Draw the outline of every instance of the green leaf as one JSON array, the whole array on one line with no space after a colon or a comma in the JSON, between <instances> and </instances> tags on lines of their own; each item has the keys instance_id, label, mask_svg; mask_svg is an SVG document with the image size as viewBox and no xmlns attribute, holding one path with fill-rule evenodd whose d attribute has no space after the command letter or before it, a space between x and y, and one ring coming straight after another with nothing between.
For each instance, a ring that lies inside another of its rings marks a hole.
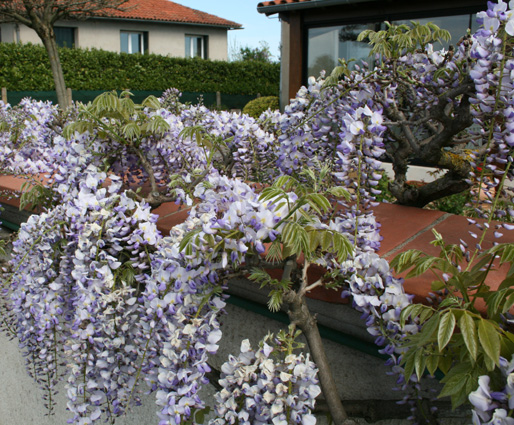
<instances>
[{"instance_id":1,"label":"green leaf","mask_svg":"<svg viewBox=\"0 0 514 425\"><path fill-rule=\"evenodd\" d=\"M159 109L161 108L161 104L158 98L152 95L144 99L142 103L142 106L147 107L154 109Z\"/></svg>"},{"instance_id":2,"label":"green leaf","mask_svg":"<svg viewBox=\"0 0 514 425\"><path fill-rule=\"evenodd\" d=\"M501 313L505 313L511 309L511 308L514 304L514 292L507 297L507 298L504 304L502 310L501 308Z\"/></svg>"},{"instance_id":3,"label":"green leaf","mask_svg":"<svg viewBox=\"0 0 514 425\"><path fill-rule=\"evenodd\" d=\"M466 383L466 378L465 380L466 373L464 372L454 376L449 379L445 384L438 397L438 398L442 398L447 396L451 396L461 391L465 387Z\"/></svg>"},{"instance_id":4,"label":"green leaf","mask_svg":"<svg viewBox=\"0 0 514 425\"><path fill-rule=\"evenodd\" d=\"M459 321L459 326L466 346L473 360L476 360L478 351L478 344L476 328L475 323L473 319L467 311L463 311L463 313Z\"/></svg>"},{"instance_id":5,"label":"green leaf","mask_svg":"<svg viewBox=\"0 0 514 425\"><path fill-rule=\"evenodd\" d=\"M125 137L129 139L133 139L139 137L141 134L141 126L136 122L133 121L126 124L122 127L121 131Z\"/></svg>"},{"instance_id":6,"label":"green leaf","mask_svg":"<svg viewBox=\"0 0 514 425\"><path fill-rule=\"evenodd\" d=\"M426 255L422 251L416 250L408 250L398 255L391 261L390 265L397 273L401 273L411 267L415 265L416 261L421 257Z\"/></svg>"},{"instance_id":7,"label":"green leaf","mask_svg":"<svg viewBox=\"0 0 514 425\"><path fill-rule=\"evenodd\" d=\"M433 308L427 307L423 309L419 317L420 321L420 323L424 323L436 312L432 309Z\"/></svg>"},{"instance_id":8,"label":"green leaf","mask_svg":"<svg viewBox=\"0 0 514 425\"><path fill-rule=\"evenodd\" d=\"M298 255L302 253L302 251L307 257L310 253L309 248L309 238L307 232L304 227L300 224L296 222L288 222L284 227L282 234L282 243L291 250L291 253Z\"/></svg>"},{"instance_id":9,"label":"green leaf","mask_svg":"<svg viewBox=\"0 0 514 425\"><path fill-rule=\"evenodd\" d=\"M456 320L454 315L451 310L443 314L440 320L438 334L438 344L439 350L441 353L451 339L455 328Z\"/></svg>"},{"instance_id":10,"label":"green leaf","mask_svg":"<svg viewBox=\"0 0 514 425\"><path fill-rule=\"evenodd\" d=\"M487 313L489 318L495 318L500 313L504 312L501 307L503 304L507 296L511 294L514 290L510 289L504 289L491 292L485 295L486 302L487 306Z\"/></svg>"},{"instance_id":11,"label":"green leaf","mask_svg":"<svg viewBox=\"0 0 514 425\"><path fill-rule=\"evenodd\" d=\"M506 262L513 263L514 261L514 244L510 243L501 243L503 244L499 244L487 251L495 255L499 255L500 253L500 265Z\"/></svg>"},{"instance_id":12,"label":"green leaf","mask_svg":"<svg viewBox=\"0 0 514 425\"><path fill-rule=\"evenodd\" d=\"M261 288L266 285L270 283L272 279L270 275L268 273L261 269L257 268L252 268L251 271L250 276L249 274L248 279L256 282L260 284L261 284Z\"/></svg>"},{"instance_id":13,"label":"green leaf","mask_svg":"<svg viewBox=\"0 0 514 425\"><path fill-rule=\"evenodd\" d=\"M410 317L412 321L416 318L424 307L422 304L411 304L403 309L400 316L400 323L402 327L406 324L405 323L409 318Z\"/></svg>"},{"instance_id":14,"label":"green leaf","mask_svg":"<svg viewBox=\"0 0 514 425\"><path fill-rule=\"evenodd\" d=\"M277 262L282 261L283 257L282 256L282 246L279 240L280 239L275 239L271 244L266 255L266 261L273 262Z\"/></svg>"},{"instance_id":15,"label":"green leaf","mask_svg":"<svg viewBox=\"0 0 514 425\"><path fill-rule=\"evenodd\" d=\"M420 380L421 379L423 375L425 370L426 360L427 358L425 353L423 349L419 349L414 351L416 352L414 361L415 365L415 369L418 380Z\"/></svg>"},{"instance_id":16,"label":"green leaf","mask_svg":"<svg viewBox=\"0 0 514 425\"><path fill-rule=\"evenodd\" d=\"M273 187L278 188L282 188L287 191L289 191L299 186L299 182L294 178L290 176L285 175L278 178L277 178L273 184Z\"/></svg>"},{"instance_id":17,"label":"green leaf","mask_svg":"<svg viewBox=\"0 0 514 425\"><path fill-rule=\"evenodd\" d=\"M203 229L199 228L191 231L186 234L182 240L179 245L179 249L180 251L184 251L186 255L191 255L193 251L193 238L199 234L199 232Z\"/></svg>"},{"instance_id":18,"label":"green leaf","mask_svg":"<svg viewBox=\"0 0 514 425\"><path fill-rule=\"evenodd\" d=\"M432 339L437 329L439 324L440 317L438 314L432 316L423 326L419 334L417 334L417 341L420 347L425 344Z\"/></svg>"},{"instance_id":19,"label":"green leaf","mask_svg":"<svg viewBox=\"0 0 514 425\"><path fill-rule=\"evenodd\" d=\"M343 198L346 200L350 200L351 196L349 192L345 188L341 186L336 186L338 187L332 187L327 190L328 193L334 196L339 198Z\"/></svg>"},{"instance_id":20,"label":"green leaf","mask_svg":"<svg viewBox=\"0 0 514 425\"><path fill-rule=\"evenodd\" d=\"M500 340L499 335L495 326L491 322L486 319L480 318L478 328L478 334L480 343L484 351L489 358L499 367L500 347Z\"/></svg>"},{"instance_id":21,"label":"green leaf","mask_svg":"<svg viewBox=\"0 0 514 425\"><path fill-rule=\"evenodd\" d=\"M409 381L410 378L414 372L415 366L415 360L416 350L411 349L406 352L403 356L402 362L404 366L404 371L405 381Z\"/></svg>"},{"instance_id":22,"label":"green leaf","mask_svg":"<svg viewBox=\"0 0 514 425\"><path fill-rule=\"evenodd\" d=\"M434 263L435 264L440 262L440 258L436 257L427 257L423 258L419 258L416 262L416 264L414 268L407 274L406 279L418 276L424 273L429 269L434 267Z\"/></svg>"},{"instance_id":23,"label":"green leaf","mask_svg":"<svg viewBox=\"0 0 514 425\"><path fill-rule=\"evenodd\" d=\"M322 195L316 194L310 194L306 197L310 206L314 208L319 214L325 213L331 209L331 205L327 198Z\"/></svg>"},{"instance_id":24,"label":"green leaf","mask_svg":"<svg viewBox=\"0 0 514 425\"><path fill-rule=\"evenodd\" d=\"M431 353L427 355L426 360L426 367L430 375L433 376L435 373L437 369L439 362L439 356L433 353Z\"/></svg>"},{"instance_id":25,"label":"green leaf","mask_svg":"<svg viewBox=\"0 0 514 425\"><path fill-rule=\"evenodd\" d=\"M275 312L279 311L283 301L283 291L281 290L271 290L269 294L268 307L270 311Z\"/></svg>"}]
</instances>

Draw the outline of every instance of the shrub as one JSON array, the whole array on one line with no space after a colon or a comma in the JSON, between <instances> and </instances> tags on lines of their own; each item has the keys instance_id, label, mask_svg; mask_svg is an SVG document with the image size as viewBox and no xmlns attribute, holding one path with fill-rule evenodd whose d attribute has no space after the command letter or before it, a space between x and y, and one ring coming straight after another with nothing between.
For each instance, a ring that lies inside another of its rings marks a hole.
<instances>
[{"instance_id":1,"label":"shrub","mask_svg":"<svg viewBox=\"0 0 514 425\"><path fill-rule=\"evenodd\" d=\"M122 89L160 91L173 87L183 92L220 92L228 94L254 94L273 95L278 94L280 65L253 61L228 63L224 61L214 61L195 58L177 58L150 54L146 55L121 54L93 49L60 49L60 57L67 86L75 90L117 90ZM41 46L28 44L21 45L9 43L0 43L0 86L12 91L46 91L55 89L46 50Z\"/></svg>"},{"instance_id":2,"label":"shrub","mask_svg":"<svg viewBox=\"0 0 514 425\"><path fill-rule=\"evenodd\" d=\"M274 110L279 109L279 100L277 96L267 96L263 97L257 98L247 103L242 112L254 117L252 118L257 118L265 111L269 109Z\"/></svg>"}]
</instances>

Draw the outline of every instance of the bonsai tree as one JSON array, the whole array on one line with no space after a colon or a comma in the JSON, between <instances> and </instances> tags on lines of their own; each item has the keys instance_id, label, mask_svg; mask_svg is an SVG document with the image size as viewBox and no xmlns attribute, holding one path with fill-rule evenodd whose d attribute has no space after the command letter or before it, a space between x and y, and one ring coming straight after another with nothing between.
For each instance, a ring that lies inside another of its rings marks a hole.
<instances>
[{"instance_id":1,"label":"bonsai tree","mask_svg":"<svg viewBox=\"0 0 514 425\"><path fill-rule=\"evenodd\" d=\"M372 54L377 56L376 67L372 70L365 63L351 71L344 60L326 80L325 87L340 85L339 90L352 87L357 80L362 80L370 100L382 108L386 130L384 135L385 149L384 158L393 163L394 177L388 188L400 204L421 207L437 199L464 191L473 184L469 179L472 168L468 152L471 144L477 156L485 155L485 149L480 146L481 136L472 132L473 115L472 110L478 92L470 75L470 65L475 59L470 56L471 36L464 36L458 43L457 50L452 47L447 51L434 51L431 44L441 40L449 41L450 33L431 23L424 25L414 22L410 25L394 25L387 23L387 29L380 31L366 30L358 36L359 41L368 40L372 47ZM407 171L413 160L444 171L438 178L420 187L415 187L407 183Z\"/></svg>"}]
</instances>

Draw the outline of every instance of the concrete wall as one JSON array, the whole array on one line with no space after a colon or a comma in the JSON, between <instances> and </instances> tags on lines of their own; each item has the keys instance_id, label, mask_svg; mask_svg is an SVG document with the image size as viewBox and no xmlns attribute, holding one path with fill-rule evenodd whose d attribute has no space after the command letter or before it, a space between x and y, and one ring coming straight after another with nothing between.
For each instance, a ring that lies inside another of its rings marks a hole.
<instances>
[{"instance_id":1,"label":"concrete wall","mask_svg":"<svg viewBox=\"0 0 514 425\"><path fill-rule=\"evenodd\" d=\"M54 416L45 416L46 411L41 396L41 392L26 372L23 358L20 354L15 341L10 341L4 334L0 334L0 414L0 425L19 424L64 425L69 417L66 406L64 385L60 385L60 392L57 397L58 403ZM350 347L326 340L325 344L328 358L337 381L340 395L345 400L396 400L401 398L402 394L392 391L395 379L385 374L391 369L384 365L384 360L363 353ZM219 369L230 353L238 354L242 339L249 338L253 347L270 331L275 333L288 326L255 312L228 304L226 309L228 314L222 317L222 326L223 336L218 354L210 360L211 365ZM314 301L311 307L320 313L318 319L322 322L333 321L336 328L344 327L351 334L361 334L368 339L358 313L346 306ZM149 425L159 423L156 414L157 407L154 403L154 395L144 398L143 406L136 408L127 416L117 420L116 425ZM230 292L237 292L238 296L246 296L250 295L258 301L263 295L261 291L254 290L247 284L232 288ZM208 386L203 390L203 397L209 404L214 392L212 386ZM404 423L399 418L390 423L397 425Z\"/></svg>"},{"instance_id":2,"label":"concrete wall","mask_svg":"<svg viewBox=\"0 0 514 425\"><path fill-rule=\"evenodd\" d=\"M78 22L60 22L55 26L76 27L76 47L85 48L93 48L116 52L120 52L120 30L148 32L149 53L178 57L185 57L185 35L199 35L208 37L208 58L214 60L228 60L227 30L222 28L208 27L197 25L189 25L126 21L113 21L96 19ZM2 42L16 42L42 44L35 31L23 25L7 24L0 24Z\"/></svg>"}]
</instances>

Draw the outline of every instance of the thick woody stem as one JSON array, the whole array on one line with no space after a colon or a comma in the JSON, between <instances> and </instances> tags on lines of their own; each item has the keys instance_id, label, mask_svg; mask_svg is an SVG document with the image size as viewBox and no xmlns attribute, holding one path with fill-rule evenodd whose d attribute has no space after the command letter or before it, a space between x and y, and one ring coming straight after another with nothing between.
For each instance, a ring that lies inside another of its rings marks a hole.
<instances>
[{"instance_id":1,"label":"thick woody stem","mask_svg":"<svg viewBox=\"0 0 514 425\"><path fill-rule=\"evenodd\" d=\"M291 323L301 329L307 341L311 355L318 368L318 375L322 391L333 420L336 425L351 425L355 423L347 418L348 416L342 404L339 394L324 348L315 317L310 312L304 296L304 290L298 293L291 289L286 292L283 300L289 305L288 314ZM296 267L296 257L293 256L286 261L283 275L283 279L290 280L293 273ZM307 267L304 267L301 278L302 280L300 287L305 290L307 275Z\"/></svg>"}]
</instances>

